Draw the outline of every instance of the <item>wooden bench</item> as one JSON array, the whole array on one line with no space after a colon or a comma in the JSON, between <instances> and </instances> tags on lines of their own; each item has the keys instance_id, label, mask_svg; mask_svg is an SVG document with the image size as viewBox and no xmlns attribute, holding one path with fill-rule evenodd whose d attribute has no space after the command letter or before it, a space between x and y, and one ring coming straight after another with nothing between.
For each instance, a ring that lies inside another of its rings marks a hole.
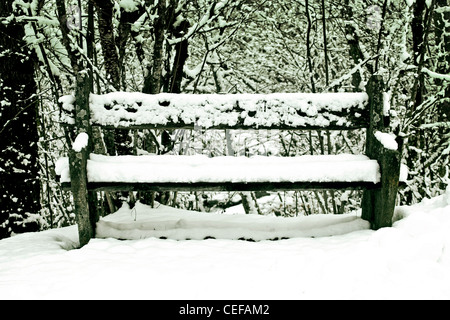
<instances>
[{"instance_id":1,"label":"wooden bench","mask_svg":"<svg viewBox=\"0 0 450 320\"><path fill-rule=\"evenodd\" d=\"M137 93L116 92L102 95L89 95L89 103L78 103L73 96L65 96L59 99L62 107L61 120L63 124L75 126L78 133L68 159L60 160L57 170L64 188L71 189L73 193L81 246L87 243L95 234L96 217L89 205L90 191L110 190L141 191L160 191L221 190L225 191L335 189L363 189L362 218L370 221L372 229L391 226L400 173L400 153L393 138L386 133L388 116L383 97L383 85L381 77L373 76L368 83L366 93L333 93L311 94L302 93L276 94L213 94L201 95L179 94L162 94L152 95ZM366 128L366 149L363 155L346 154L291 157L222 157L158 155L144 156L110 156L91 154L91 126L126 129L174 129L178 128L197 129L266 129L289 130L345 130Z\"/></svg>"}]
</instances>

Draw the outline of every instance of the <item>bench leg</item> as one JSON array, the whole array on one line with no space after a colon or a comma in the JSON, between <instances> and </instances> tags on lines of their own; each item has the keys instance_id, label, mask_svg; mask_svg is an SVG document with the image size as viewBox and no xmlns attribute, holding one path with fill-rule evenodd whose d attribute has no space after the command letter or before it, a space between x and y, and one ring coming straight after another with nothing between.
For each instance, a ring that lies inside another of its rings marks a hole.
<instances>
[{"instance_id":1,"label":"bench leg","mask_svg":"<svg viewBox=\"0 0 450 320\"><path fill-rule=\"evenodd\" d=\"M92 214L93 210L90 210L89 202L92 202L92 194L88 193L87 188L87 172L86 168L87 164L87 152L76 152L71 150L69 154L70 171L72 195L73 195L76 217L78 228L80 247L82 247L89 242L90 239L94 237L95 233L95 220Z\"/></svg>"},{"instance_id":2,"label":"bench leg","mask_svg":"<svg viewBox=\"0 0 450 320\"><path fill-rule=\"evenodd\" d=\"M400 153L395 150L388 150L384 149L379 159L381 175L381 189L365 190L363 194L362 203L362 218L370 222L371 224L371 228L375 230L385 227L390 227L392 224L392 219L395 207L398 186L400 167Z\"/></svg>"}]
</instances>

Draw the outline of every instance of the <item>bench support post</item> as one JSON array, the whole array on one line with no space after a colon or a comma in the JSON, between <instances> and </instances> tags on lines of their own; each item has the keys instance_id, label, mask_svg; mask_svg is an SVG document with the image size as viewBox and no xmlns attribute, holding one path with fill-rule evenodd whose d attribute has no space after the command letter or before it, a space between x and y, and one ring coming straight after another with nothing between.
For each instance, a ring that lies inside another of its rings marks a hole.
<instances>
[{"instance_id":1,"label":"bench support post","mask_svg":"<svg viewBox=\"0 0 450 320\"><path fill-rule=\"evenodd\" d=\"M84 132L88 134L88 144L80 150L75 150L71 149L69 153L69 163L71 184L71 188L73 196L75 211L78 228L80 247L82 247L89 242L89 240L95 236L95 227L98 217L96 210L96 193L87 190L87 161L92 148L92 132L90 124L89 97L90 92L89 79L87 75L81 73L77 75L77 83L75 95L75 122L77 130L76 134Z\"/></svg>"},{"instance_id":2,"label":"bench support post","mask_svg":"<svg viewBox=\"0 0 450 320\"><path fill-rule=\"evenodd\" d=\"M400 167L400 154L399 150L393 150L385 148L377 139L375 136L376 131L384 132L388 124L385 124L385 118L383 112L383 81L381 76L375 75L369 79L367 87L367 92L369 96L370 112L370 126L367 130L366 141L366 154L369 158L377 160L380 166L381 180L381 187L377 189L364 190L362 201L362 218L369 221L372 229L376 230L384 227L390 227L392 224L392 219L394 211L399 179Z\"/></svg>"},{"instance_id":3,"label":"bench support post","mask_svg":"<svg viewBox=\"0 0 450 320\"><path fill-rule=\"evenodd\" d=\"M79 237L80 247L82 247L89 242L90 239L94 237L95 233L95 224L92 223L91 218L88 193L87 188L87 169L86 171L88 153L85 147L80 153L70 149L69 156L70 174L71 182L71 188L74 204Z\"/></svg>"},{"instance_id":4,"label":"bench support post","mask_svg":"<svg viewBox=\"0 0 450 320\"><path fill-rule=\"evenodd\" d=\"M379 155L377 158L380 166L381 176L381 187L377 189L364 190L362 201L362 218L369 221L371 224L371 228L375 230L385 227L390 227L392 224L392 219L395 207L398 186L400 166L400 153L396 150L390 150L386 149L381 146Z\"/></svg>"}]
</instances>

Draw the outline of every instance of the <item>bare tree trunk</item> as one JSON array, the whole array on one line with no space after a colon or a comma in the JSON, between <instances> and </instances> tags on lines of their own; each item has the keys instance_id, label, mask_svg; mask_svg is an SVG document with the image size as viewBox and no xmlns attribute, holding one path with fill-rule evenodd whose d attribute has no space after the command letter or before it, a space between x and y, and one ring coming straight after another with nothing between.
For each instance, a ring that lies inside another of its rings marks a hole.
<instances>
[{"instance_id":1,"label":"bare tree trunk","mask_svg":"<svg viewBox=\"0 0 450 320\"><path fill-rule=\"evenodd\" d=\"M137 20L144 11L144 7L138 6L137 10L129 12L122 9L120 15L120 20L118 30L118 35L116 43L117 47L118 55L118 67L120 75L120 86L121 90L127 90L125 67L124 61L126 52L126 46L130 37L131 33L131 27L133 23Z\"/></svg>"},{"instance_id":2,"label":"bare tree trunk","mask_svg":"<svg viewBox=\"0 0 450 320\"><path fill-rule=\"evenodd\" d=\"M142 91L145 93L150 93L155 94L160 92L162 85L163 56L164 36L166 26L165 22L166 16L166 0L158 0L157 9L157 14L158 18L156 18L154 26L154 34L155 38L154 43L153 58L153 62L152 71L148 70L148 73L144 81L144 86Z\"/></svg>"},{"instance_id":3,"label":"bare tree trunk","mask_svg":"<svg viewBox=\"0 0 450 320\"><path fill-rule=\"evenodd\" d=\"M417 0L414 4L414 13L411 26L413 37L413 62L417 67L416 74L411 92L411 96L409 108L406 117L409 119L416 119L412 121L416 128L415 133L409 136L406 144L408 148L407 166L413 169L417 163L422 163L424 160L420 151L425 149L426 145L424 130L419 127L423 123L424 117L419 115L422 104L424 100L425 90L425 81L422 69L425 63L426 49L428 42L428 36L430 32L430 27L433 15L435 0L432 1L430 8L426 7L425 0ZM421 196L425 196L426 192L422 183L418 184L418 191ZM406 197L408 202L412 203L414 196L412 192L407 192ZM418 176L426 176L425 172L419 172ZM410 127L405 129L409 131Z\"/></svg>"},{"instance_id":4,"label":"bare tree trunk","mask_svg":"<svg viewBox=\"0 0 450 320\"><path fill-rule=\"evenodd\" d=\"M324 55L325 59L324 64L325 68L326 86L327 88L329 85L329 79L328 62L328 58L327 39L326 25L325 8L325 1L323 0L321 1L322 17L322 27L323 35L324 51Z\"/></svg>"},{"instance_id":5,"label":"bare tree trunk","mask_svg":"<svg viewBox=\"0 0 450 320\"><path fill-rule=\"evenodd\" d=\"M158 0L156 7L157 18L155 20L153 28L154 30L154 39L153 54L152 61L153 59L152 69L148 65L144 79L144 85L142 91L144 93L156 94L160 92L163 82L162 76L164 48L164 36L166 29L166 0ZM139 197L141 201L154 207L154 202L157 194L153 191L151 192L140 192ZM152 132L148 132L147 139L150 145L155 139ZM165 197L165 195L161 195L160 200Z\"/></svg>"},{"instance_id":6,"label":"bare tree trunk","mask_svg":"<svg viewBox=\"0 0 450 320\"><path fill-rule=\"evenodd\" d=\"M167 91L174 93L181 93L181 83L184 75L183 70L185 64L188 57L188 48L189 44L188 39L181 41L175 45L175 54L174 61L172 66L171 77L169 87ZM175 27L173 27L174 22L177 17L175 10L176 10L175 5L177 2L177 1L167 8L166 20L168 20L167 24L167 28L170 33L173 37L177 38L181 37L188 32L190 25L188 20L184 19Z\"/></svg>"},{"instance_id":7,"label":"bare tree trunk","mask_svg":"<svg viewBox=\"0 0 450 320\"><path fill-rule=\"evenodd\" d=\"M381 43L383 32L384 26L384 22L386 14L387 8L388 0L384 0L383 4L381 21L379 27L377 47L377 54L376 58L375 67L374 71L376 72L378 70L379 60L379 53L381 49Z\"/></svg>"},{"instance_id":8,"label":"bare tree trunk","mask_svg":"<svg viewBox=\"0 0 450 320\"><path fill-rule=\"evenodd\" d=\"M92 0L96 8L98 19L98 27L104 59L104 64L106 71L108 81L116 90L120 90L120 75L119 60L113 26L112 22L113 16L113 3L109 0Z\"/></svg>"},{"instance_id":9,"label":"bare tree trunk","mask_svg":"<svg viewBox=\"0 0 450 320\"><path fill-rule=\"evenodd\" d=\"M437 68L436 71L441 74L450 74L450 5L448 0L436 0L436 9L434 15L435 31L436 43L438 54ZM438 112L439 121L443 122L450 121L450 84L445 89L445 99L441 102L437 108ZM443 85L443 79L436 79L435 84L438 86Z\"/></svg>"},{"instance_id":10,"label":"bare tree trunk","mask_svg":"<svg viewBox=\"0 0 450 320\"><path fill-rule=\"evenodd\" d=\"M81 55L76 49L69 36L70 30L67 24L67 13L64 0L57 0L56 3L58 15L59 25L62 35L63 44L67 51L75 77L75 123L77 130L76 134L84 132L89 136L89 144L79 152L72 150L69 154L69 164L71 179L71 186L74 202L79 236L80 246L87 244L91 238L95 236L95 225L98 219L97 202L97 196L95 192L88 192L86 187L87 181L87 158L93 147L92 143L93 134L90 126L89 95L93 83L89 77L88 63L81 59Z\"/></svg>"},{"instance_id":11,"label":"bare tree trunk","mask_svg":"<svg viewBox=\"0 0 450 320\"><path fill-rule=\"evenodd\" d=\"M349 0L345 0L343 8L343 15L346 22L345 27L345 31L347 42L349 46L349 54L353 61L354 65L358 65L363 59L363 55L361 50L359 46L359 38L353 23L354 20L352 7ZM355 70L357 71L352 74L352 84L354 92L360 92L361 90L360 86L362 78L362 76L359 70Z\"/></svg>"},{"instance_id":12,"label":"bare tree trunk","mask_svg":"<svg viewBox=\"0 0 450 320\"><path fill-rule=\"evenodd\" d=\"M306 42L306 55L308 64L308 68L310 76L311 88L311 92L315 92L316 91L313 73L313 67L311 53L311 48L310 37L312 22L311 24L311 19L309 11L309 0L305 0L305 6L307 21Z\"/></svg>"},{"instance_id":13,"label":"bare tree trunk","mask_svg":"<svg viewBox=\"0 0 450 320\"><path fill-rule=\"evenodd\" d=\"M436 7L434 17L434 21L436 44L438 55L436 71L441 74L450 74L450 3L446 0L436 0ZM437 113L437 122L450 122L450 85L447 81L446 87L441 89L444 91L444 95L440 100L436 107ZM439 174L441 178L446 176L449 165L449 157L443 155L443 152L437 153L444 158L439 165ZM445 139L444 137L449 134L450 131L448 127L441 127L438 128L438 133L439 137ZM440 88L446 83L441 79L435 79L435 85ZM442 178L440 184L440 189L443 190L446 188L445 182ZM445 143L441 143L440 146L445 146Z\"/></svg>"}]
</instances>

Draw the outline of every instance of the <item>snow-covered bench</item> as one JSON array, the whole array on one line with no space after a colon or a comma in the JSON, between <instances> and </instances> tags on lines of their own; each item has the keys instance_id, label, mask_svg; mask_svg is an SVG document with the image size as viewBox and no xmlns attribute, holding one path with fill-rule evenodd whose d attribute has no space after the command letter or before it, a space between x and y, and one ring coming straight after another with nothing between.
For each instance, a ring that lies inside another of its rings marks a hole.
<instances>
[{"instance_id":1,"label":"snow-covered bench","mask_svg":"<svg viewBox=\"0 0 450 320\"><path fill-rule=\"evenodd\" d=\"M62 106L61 121L68 125L75 125L78 133L68 158L59 160L56 170L64 187L72 189L81 237L89 239L95 235L95 217L89 213L88 190L125 190L129 191L150 190L223 190L227 191L321 189L364 189L362 204L362 217L371 222L372 228L376 229L391 225L400 172L400 154L395 139L384 130L388 112L383 95L383 85L380 77L374 76L369 80L367 93L330 93L314 94L300 93L266 94L220 94L202 95L180 94L160 94L152 95L137 93L116 92L103 95L90 94L88 107L76 101L74 96L64 96L60 100ZM347 154L292 157L221 157L209 158L205 156L108 156L92 154L89 139L92 125L106 128L149 129L189 128L219 129L344 130L366 128L366 151L364 155L353 155Z\"/></svg>"},{"instance_id":2,"label":"snow-covered bench","mask_svg":"<svg viewBox=\"0 0 450 320\"><path fill-rule=\"evenodd\" d=\"M378 162L363 155L340 154L336 155L310 155L295 157L266 157L262 156L244 157L236 157L226 156L210 158L203 155L186 156L176 155L110 156L94 154L90 154L87 164L88 190L118 191L159 190L193 190L197 189L206 190L229 191L319 189L361 189L376 188L380 182L380 170ZM63 187L70 188L70 171L68 158L61 158L56 165Z\"/></svg>"}]
</instances>

